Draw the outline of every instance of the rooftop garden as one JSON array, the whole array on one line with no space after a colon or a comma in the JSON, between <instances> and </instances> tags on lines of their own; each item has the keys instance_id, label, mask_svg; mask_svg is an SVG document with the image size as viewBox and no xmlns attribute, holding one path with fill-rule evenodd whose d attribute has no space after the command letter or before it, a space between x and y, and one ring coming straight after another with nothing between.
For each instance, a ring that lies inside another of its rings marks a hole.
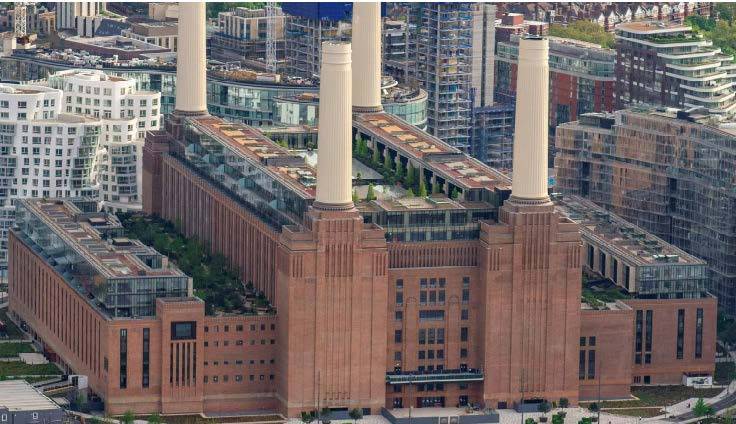
<instances>
[{"instance_id":1,"label":"rooftop garden","mask_svg":"<svg viewBox=\"0 0 736 424\"><path fill-rule=\"evenodd\" d=\"M195 295L205 301L205 310L208 315L225 314L260 314L273 313L273 308L263 293L255 290L252 283L244 283L222 254L210 254L196 238L187 238L180 233L177 225L159 218L140 214L120 213L118 216L129 238L138 239L145 244L153 247L159 252L165 255L193 280Z\"/></svg>"},{"instance_id":2,"label":"rooftop garden","mask_svg":"<svg viewBox=\"0 0 736 424\"><path fill-rule=\"evenodd\" d=\"M615 40L613 34L608 32L601 26L594 22L582 20L577 20L567 25L557 24L552 24L549 29L549 34L556 37L573 39L597 44L605 48L614 48Z\"/></svg>"},{"instance_id":3,"label":"rooftop garden","mask_svg":"<svg viewBox=\"0 0 736 424\"><path fill-rule=\"evenodd\" d=\"M707 39L713 41L713 45L721 49L723 53L732 56L736 55L736 26L734 26L736 13L736 6L732 3L716 3L714 6L717 19L713 16L708 18L698 15L689 16L685 22L693 28L693 30L701 34Z\"/></svg>"},{"instance_id":4,"label":"rooftop garden","mask_svg":"<svg viewBox=\"0 0 736 424\"><path fill-rule=\"evenodd\" d=\"M365 140L359 138L353 142L353 157L362 163L378 172L383 176L383 180L386 185L399 185L405 189L408 197L427 197L431 194L437 194L442 192L442 187L438 184L431 185L420 175L420 170L409 163L405 166L394 158L386 149L382 152L375 148L371 150ZM365 199L359 199L355 190L353 194L353 202L363 200L368 201L377 200L371 184L369 184L368 191ZM455 187L451 193L451 198L456 199L460 196L460 191ZM356 184L361 186L360 174L358 174Z\"/></svg>"},{"instance_id":5,"label":"rooftop garden","mask_svg":"<svg viewBox=\"0 0 736 424\"><path fill-rule=\"evenodd\" d=\"M589 272L584 271L582 278L582 294L581 292L582 302L588 304L591 308L598 309L606 309L606 303L611 303L619 300L633 298L624 288L617 285L611 280Z\"/></svg>"}]
</instances>

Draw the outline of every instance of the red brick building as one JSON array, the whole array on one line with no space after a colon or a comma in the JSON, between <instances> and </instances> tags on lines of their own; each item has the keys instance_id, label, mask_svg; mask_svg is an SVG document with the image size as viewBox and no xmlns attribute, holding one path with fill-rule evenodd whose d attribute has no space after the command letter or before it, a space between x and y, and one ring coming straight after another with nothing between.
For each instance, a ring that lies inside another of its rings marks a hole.
<instances>
[{"instance_id":1,"label":"red brick building","mask_svg":"<svg viewBox=\"0 0 736 424\"><path fill-rule=\"evenodd\" d=\"M482 405L495 408L523 407L521 399L575 402L590 395L589 384L601 375L609 397L625 397L636 377L649 375L652 382L673 382L687 372L713 373L716 305L708 299L632 301L619 307L589 311L581 303L581 275L584 258L579 225L554 206L547 193L548 42L540 37L522 40L520 77L527 83L517 97L516 146L529 160L515 162L514 181L375 106L371 112L352 113L350 45L325 43L323 54L321 95L320 171L245 125L233 124L181 105L205 104L196 89L187 92L165 132L150 135L144 149L144 211L177 223L184 233L201 241L211 252L225 255L243 278L272 299L276 315L216 317L204 315L203 303L186 293L155 299L155 315L135 319L107 317L44 252L57 246L30 243L37 231L31 223L13 231L10 240L11 311L74 373L90 374L90 388L104 399L109 412L217 413L234 411L273 410L290 416L324 407L341 414L354 407L377 415L381 408ZM395 170L404 187L415 189L419 196L403 195L358 201L351 180L350 147L357 158ZM79 231L58 225L75 220L42 202L43 209L18 216L35 216L62 240ZM635 362L640 335L639 328L654 336L653 361L645 367ZM606 363L591 379L579 377L593 348ZM60 325L40 299L52 300L58 318L77 313L83 325ZM91 264L107 255L80 242L73 250L91 255ZM700 358L691 325L700 326ZM190 52L180 49L181 60L191 66ZM641 309L647 322L637 320Z\"/></svg>"}]
</instances>

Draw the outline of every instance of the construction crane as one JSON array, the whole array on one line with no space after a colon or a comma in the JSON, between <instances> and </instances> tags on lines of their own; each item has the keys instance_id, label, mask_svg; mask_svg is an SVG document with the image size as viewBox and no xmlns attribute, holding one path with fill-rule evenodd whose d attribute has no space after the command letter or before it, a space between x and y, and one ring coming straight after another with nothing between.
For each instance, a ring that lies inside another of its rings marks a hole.
<instances>
[{"instance_id":1,"label":"construction crane","mask_svg":"<svg viewBox=\"0 0 736 424\"><path fill-rule=\"evenodd\" d=\"M276 72L276 64L277 60L276 55L276 34L275 11L275 2L266 2L266 7L265 5L267 30L266 35L266 66L269 72Z\"/></svg>"},{"instance_id":2,"label":"construction crane","mask_svg":"<svg viewBox=\"0 0 736 424\"><path fill-rule=\"evenodd\" d=\"M26 35L28 30L27 19L27 12L28 2L15 2L14 7L14 31L16 37L22 37Z\"/></svg>"}]
</instances>

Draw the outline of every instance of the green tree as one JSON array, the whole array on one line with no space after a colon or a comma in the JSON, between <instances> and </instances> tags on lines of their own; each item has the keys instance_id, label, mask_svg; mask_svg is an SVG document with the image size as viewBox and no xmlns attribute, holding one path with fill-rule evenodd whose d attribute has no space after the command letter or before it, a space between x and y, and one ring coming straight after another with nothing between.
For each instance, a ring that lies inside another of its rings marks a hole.
<instances>
[{"instance_id":1,"label":"green tree","mask_svg":"<svg viewBox=\"0 0 736 424\"><path fill-rule=\"evenodd\" d=\"M569 399L564 397L562 398L560 398L559 403L560 408L564 408L562 409L569 407Z\"/></svg>"},{"instance_id":2,"label":"green tree","mask_svg":"<svg viewBox=\"0 0 736 424\"><path fill-rule=\"evenodd\" d=\"M403 178L403 167L401 163L401 159L397 160L396 159L395 176L398 181L401 181Z\"/></svg>"},{"instance_id":3,"label":"green tree","mask_svg":"<svg viewBox=\"0 0 736 424\"><path fill-rule=\"evenodd\" d=\"M147 419L148 423L151 424L161 424L162 422L161 416L157 413L152 413Z\"/></svg>"},{"instance_id":4,"label":"green tree","mask_svg":"<svg viewBox=\"0 0 736 424\"><path fill-rule=\"evenodd\" d=\"M696 417L700 417L709 416L714 413L714 408L710 405L706 404L703 398L699 398L693 408L693 412Z\"/></svg>"},{"instance_id":5,"label":"green tree","mask_svg":"<svg viewBox=\"0 0 736 424\"><path fill-rule=\"evenodd\" d=\"M394 169L394 167L392 166L390 153L388 149L389 148L384 148L384 155L383 153L384 159L383 166L386 171L390 171Z\"/></svg>"},{"instance_id":6,"label":"green tree","mask_svg":"<svg viewBox=\"0 0 736 424\"><path fill-rule=\"evenodd\" d=\"M559 414L554 414L552 417L552 424L564 424L565 417L563 415Z\"/></svg>"},{"instance_id":7,"label":"green tree","mask_svg":"<svg viewBox=\"0 0 736 424\"><path fill-rule=\"evenodd\" d=\"M428 195L424 177L420 177L419 184L418 196L423 198L428 196Z\"/></svg>"},{"instance_id":8,"label":"green tree","mask_svg":"<svg viewBox=\"0 0 736 424\"><path fill-rule=\"evenodd\" d=\"M120 419L120 423L123 424L132 424L135 420L135 415L132 410L127 410L124 414Z\"/></svg>"},{"instance_id":9,"label":"green tree","mask_svg":"<svg viewBox=\"0 0 736 424\"><path fill-rule=\"evenodd\" d=\"M551 410L551 405L547 402L541 402L538 406L538 411L544 415L546 418L546 414L550 412Z\"/></svg>"},{"instance_id":10,"label":"green tree","mask_svg":"<svg viewBox=\"0 0 736 424\"><path fill-rule=\"evenodd\" d=\"M351 419L353 419L354 422L363 418L363 414L361 409L357 408L353 408L355 409L350 410L349 415Z\"/></svg>"},{"instance_id":11,"label":"green tree","mask_svg":"<svg viewBox=\"0 0 736 424\"><path fill-rule=\"evenodd\" d=\"M359 198L358 194L356 190L357 189L353 189L352 194L352 200L354 204L358 202Z\"/></svg>"},{"instance_id":12,"label":"green tree","mask_svg":"<svg viewBox=\"0 0 736 424\"><path fill-rule=\"evenodd\" d=\"M415 180L415 170L410 161L407 168L407 173L405 181L406 187L409 188L413 187Z\"/></svg>"},{"instance_id":13,"label":"green tree","mask_svg":"<svg viewBox=\"0 0 736 424\"><path fill-rule=\"evenodd\" d=\"M372 183L368 185L368 187L367 192L365 200L368 201L376 200L377 198L374 191L374 187Z\"/></svg>"},{"instance_id":14,"label":"green tree","mask_svg":"<svg viewBox=\"0 0 736 424\"><path fill-rule=\"evenodd\" d=\"M595 402L594 402L590 404L588 408L590 412L594 413L598 412L599 408L599 405Z\"/></svg>"},{"instance_id":15,"label":"green tree","mask_svg":"<svg viewBox=\"0 0 736 424\"><path fill-rule=\"evenodd\" d=\"M535 422L534 418L529 417L525 419L524 423L527 424L536 424L536 420Z\"/></svg>"},{"instance_id":16,"label":"green tree","mask_svg":"<svg viewBox=\"0 0 736 424\"><path fill-rule=\"evenodd\" d=\"M380 162L380 154L377 147L376 143L374 143L374 146L372 152L372 157L371 162L374 167L378 167L378 166Z\"/></svg>"},{"instance_id":17,"label":"green tree","mask_svg":"<svg viewBox=\"0 0 736 424\"><path fill-rule=\"evenodd\" d=\"M406 197L408 198L412 198L416 196L415 195L413 191L413 189L409 188L406 193Z\"/></svg>"},{"instance_id":18,"label":"green tree","mask_svg":"<svg viewBox=\"0 0 736 424\"><path fill-rule=\"evenodd\" d=\"M453 187L453 188L451 192L451 198L454 199L458 199L460 195L460 193L456 187Z\"/></svg>"},{"instance_id":19,"label":"green tree","mask_svg":"<svg viewBox=\"0 0 736 424\"><path fill-rule=\"evenodd\" d=\"M549 34L553 36L578 40L598 44L605 48L614 48L615 39L613 34L608 32L601 26L593 22L585 20L577 20L567 25L559 24L552 24L549 30Z\"/></svg>"},{"instance_id":20,"label":"green tree","mask_svg":"<svg viewBox=\"0 0 736 424\"><path fill-rule=\"evenodd\" d=\"M305 424L309 424L313 422L315 419L315 417L313 413L307 412L302 412L301 415L301 419Z\"/></svg>"}]
</instances>

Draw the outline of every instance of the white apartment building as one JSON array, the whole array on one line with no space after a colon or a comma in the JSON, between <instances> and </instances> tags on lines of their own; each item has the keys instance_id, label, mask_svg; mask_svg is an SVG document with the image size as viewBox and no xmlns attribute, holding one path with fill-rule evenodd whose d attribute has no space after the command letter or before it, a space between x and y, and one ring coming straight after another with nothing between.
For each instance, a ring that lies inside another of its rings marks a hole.
<instances>
[{"instance_id":1,"label":"white apartment building","mask_svg":"<svg viewBox=\"0 0 736 424\"><path fill-rule=\"evenodd\" d=\"M0 84L0 275L4 275L7 269L7 243L8 229L14 224L15 212L14 201L19 198L34 197L54 197L99 196L95 178L96 155L101 129L101 122L96 119L62 113L62 91L47 87L31 85Z\"/></svg>"},{"instance_id":2,"label":"white apartment building","mask_svg":"<svg viewBox=\"0 0 736 424\"><path fill-rule=\"evenodd\" d=\"M97 160L97 177L100 184L100 199L104 208L113 211L141 210L142 205L141 200L142 178L142 150L146 131L160 129L162 117L160 105L161 93L136 90L136 80L114 76L110 76L99 70L74 70L59 71L48 78L48 82L51 87L63 90L63 110L69 113L78 114L102 120L102 128Z\"/></svg>"}]
</instances>

